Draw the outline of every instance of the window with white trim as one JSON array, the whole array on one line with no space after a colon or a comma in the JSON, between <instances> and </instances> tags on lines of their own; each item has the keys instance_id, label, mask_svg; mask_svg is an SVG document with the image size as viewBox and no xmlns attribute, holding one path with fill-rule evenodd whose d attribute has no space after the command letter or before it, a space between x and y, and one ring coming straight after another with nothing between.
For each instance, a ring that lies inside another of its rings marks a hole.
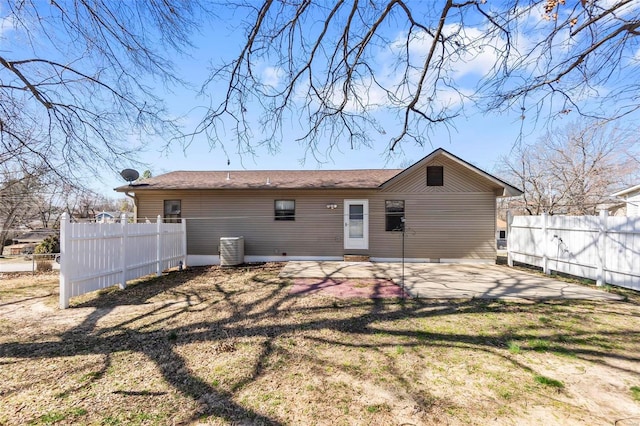
<instances>
[{"instance_id":1,"label":"window with white trim","mask_svg":"<svg viewBox=\"0 0 640 426\"><path fill-rule=\"evenodd\" d=\"M164 213L163 217L164 217L166 223L179 223L181 216L181 200L164 200Z\"/></svg>"},{"instance_id":2,"label":"window with white trim","mask_svg":"<svg viewBox=\"0 0 640 426\"><path fill-rule=\"evenodd\" d=\"M404 223L403 219L405 214L405 204L404 200L385 200L385 231L404 231Z\"/></svg>"},{"instance_id":3,"label":"window with white trim","mask_svg":"<svg viewBox=\"0 0 640 426\"><path fill-rule=\"evenodd\" d=\"M274 205L274 219L281 221L295 221L295 200L275 200Z\"/></svg>"}]
</instances>

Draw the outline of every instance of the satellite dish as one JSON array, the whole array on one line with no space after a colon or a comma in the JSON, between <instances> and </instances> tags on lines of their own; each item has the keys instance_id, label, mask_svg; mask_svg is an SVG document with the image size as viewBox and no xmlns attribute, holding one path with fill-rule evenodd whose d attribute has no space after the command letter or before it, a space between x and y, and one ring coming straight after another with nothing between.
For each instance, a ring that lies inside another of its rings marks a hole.
<instances>
[{"instance_id":1,"label":"satellite dish","mask_svg":"<svg viewBox=\"0 0 640 426\"><path fill-rule=\"evenodd\" d=\"M123 169L120 174L124 180L126 180L131 185L133 181L137 180L139 177L139 172L133 169Z\"/></svg>"}]
</instances>

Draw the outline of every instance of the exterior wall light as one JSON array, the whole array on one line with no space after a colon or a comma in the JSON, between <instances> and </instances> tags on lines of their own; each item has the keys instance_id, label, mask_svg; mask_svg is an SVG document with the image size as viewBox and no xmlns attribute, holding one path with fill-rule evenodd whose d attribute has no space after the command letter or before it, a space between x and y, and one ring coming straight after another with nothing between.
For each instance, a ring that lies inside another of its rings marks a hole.
<instances>
[{"instance_id":1,"label":"exterior wall light","mask_svg":"<svg viewBox=\"0 0 640 426\"><path fill-rule=\"evenodd\" d=\"M332 210L337 209L338 205L334 203L329 203L331 204L327 204L326 207L327 209L331 209Z\"/></svg>"}]
</instances>

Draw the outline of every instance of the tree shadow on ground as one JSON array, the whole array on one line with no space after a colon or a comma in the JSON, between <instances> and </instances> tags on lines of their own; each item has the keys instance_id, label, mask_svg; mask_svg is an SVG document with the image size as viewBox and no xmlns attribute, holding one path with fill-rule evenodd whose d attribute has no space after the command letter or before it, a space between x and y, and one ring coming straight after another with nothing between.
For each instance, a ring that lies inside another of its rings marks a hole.
<instances>
[{"instance_id":1,"label":"tree shadow on ground","mask_svg":"<svg viewBox=\"0 0 640 426\"><path fill-rule=\"evenodd\" d=\"M515 367L533 374L537 373L504 350L512 340L527 341L539 338L536 327L509 329L487 336L463 329L445 332L386 327L394 322L464 314L537 313L547 314L583 306L581 302L573 301L518 304L489 300L392 300L376 299L340 300L319 297L314 304L300 303L300 296L289 294L290 282L277 278L279 264L226 270L221 268L196 268L137 283L122 291L108 291L90 300L75 304L73 308L95 308L81 322L48 341L22 342L18 341L0 344L0 356L8 358L45 358L84 355L102 355L104 360L102 368L84 384L64 391L68 394L78 391L101 379L110 366L112 354L124 351L139 352L156 365L166 383L199 406L190 419L179 421L194 421L207 416L214 416L230 422L250 422L254 424L280 424L275 417L256 411L238 402L232 393L221 391L195 374L177 348L193 343L234 344L243 339L254 339L260 342L260 349L251 366L251 372L235 384L234 389L239 390L261 378L274 351L292 357L283 346L274 347L276 339L302 335L310 341L342 348L368 348L387 358L386 349L401 345L405 348L436 347L466 347L502 358ZM613 358L637 362L640 357L631 354L613 353L605 345L591 344L588 348L580 347L591 335L585 330L560 330L546 336L552 350L560 350L571 345L571 354L597 363ZM390 372L410 396L428 410L434 399L417 391L390 363ZM114 309L133 305L147 309L111 319ZM614 338L640 339L640 332L622 330L607 334ZM340 333L341 338L324 337L317 333L324 330ZM315 358L308 361L319 366L331 361ZM371 336L385 336L389 341L373 342ZM349 373L345 366L336 364L331 367ZM585 313L593 309L591 304L584 308Z\"/></svg>"}]
</instances>

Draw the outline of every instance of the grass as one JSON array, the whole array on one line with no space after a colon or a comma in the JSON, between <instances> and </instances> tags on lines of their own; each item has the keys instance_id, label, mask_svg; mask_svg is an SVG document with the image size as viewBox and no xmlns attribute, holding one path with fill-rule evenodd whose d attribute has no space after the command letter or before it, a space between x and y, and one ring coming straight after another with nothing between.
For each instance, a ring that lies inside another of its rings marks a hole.
<instances>
[{"instance_id":1,"label":"grass","mask_svg":"<svg viewBox=\"0 0 640 426\"><path fill-rule=\"evenodd\" d=\"M629 413L612 402L640 400L640 386L611 388L611 377L622 383L636 383L640 368L640 307L633 295L626 303L565 301L525 302L478 300L374 300L288 295L290 282L277 277L281 265L271 264L236 269L198 268L133 283L124 291L109 289L72 299L72 309L57 311L57 274L16 276L0 279L0 424L100 424L104 425L225 424L467 424L471 423L538 424L543 417L567 424L601 424ZM611 398L597 398L606 391Z\"/></svg>"},{"instance_id":2,"label":"grass","mask_svg":"<svg viewBox=\"0 0 640 426\"><path fill-rule=\"evenodd\" d=\"M50 412L52 413L47 413L28 423L31 425L50 424L59 422L65 419L67 415L57 412Z\"/></svg>"},{"instance_id":3,"label":"grass","mask_svg":"<svg viewBox=\"0 0 640 426\"><path fill-rule=\"evenodd\" d=\"M521 353L521 349L520 345L516 342L512 341L509 341L508 344L508 348L509 352L513 354L517 354Z\"/></svg>"},{"instance_id":4,"label":"grass","mask_svg":"<svg viewBox=\"0 0 640 426\"><path fill-rule=\"evenodd\" d=\"M549 387L560 389L564 388L564 384L561 381L544 376L538 375L537 375L533 378L536 382Z\"/></svg>"}]
</instances>

